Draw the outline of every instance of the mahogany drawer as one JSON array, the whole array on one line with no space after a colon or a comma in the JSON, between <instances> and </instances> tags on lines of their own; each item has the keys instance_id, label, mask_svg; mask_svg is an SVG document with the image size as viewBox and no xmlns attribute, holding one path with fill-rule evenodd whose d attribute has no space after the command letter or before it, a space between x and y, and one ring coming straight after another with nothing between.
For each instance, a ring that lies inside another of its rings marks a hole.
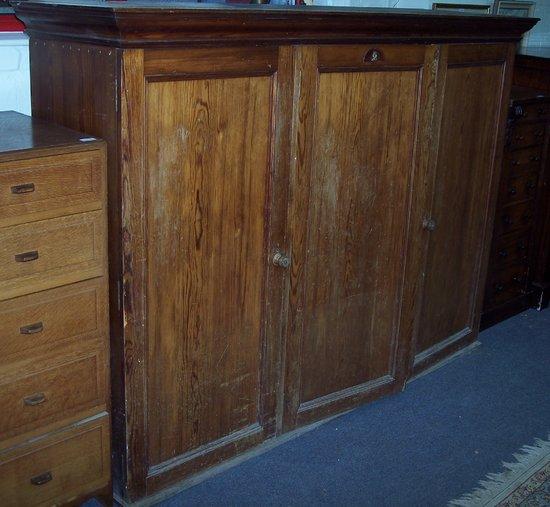
<instances>
[{"instance_id":1,"label":"mahogany drawer","mask_svg":"<svg viewBox=\"0 0 550 507\"><path fill-rule=\"evenodd\" d=\"M546 119L550 118L550 102L538 102L540 103L520 104L514 106L513 110L513 114L516 119L533 120L537 120Z\"/></svg>"},{"instance_id":2,"label":"mahogany drawer","mask_svg":"<svg viewBox=\"0 0 550 507\"><path fill-rule=\"evenodd\" d=\"M517 123L511 130L509 134L509 148L514 149L535 145L543 145L545 134L545 123Z\"/></svg>"},{"instance_id":3,"label":"mahogany drawer","mask_svg":"<svg viewBox=\"0 0 550 507\"><path fill-rule=\"evenodd\" d=\"M506 152L504 166L503 177L518 177L533 171L539 173L542 159L542 145L538 145L511 152Z\"/></svg>"},{"instance_id":4,"label":"mahogany drawer","mask_svg":"<svg viewBox=\"0 0 550 507\"><path fill-rule=\"evenodd\" d=\"M496 237L502 234L528 228L533 225L534 213L534 200L515 204L503 208L498 211L495 221L495 227L494 236Z\"/></svg>"},{"instance_id":5,"label":"mahogany drawer","mask_svg":"<svg viewBox=\"0 0 550 507\"><path fill-rule=\"evenodd\" d=\"M110 462L109 417L105 415L87 423L76 425L55 434L9 450L0 454L0 499L3 507L51 506L71 502L84 495L107 486L110 481Z\"/></svg>"},{"instance_id":6,"label":"mahogany drawer","mask_svg":"<svg viewBox=\"0 0 550 507\"><path fill-rule=\"evenodd\" d=\"M73 341L81 340L87 336L108 332L107 285L105 277L101 277L4 301L0 301L0 348L1 352L0 365L22 357L34 357L40 355L43 350L52 350L68 340Z\"/></svg>"},{"instance_id":7,"label":"mahogany drawer","mask_svg":"<svg viewBox=\"0 0 550 507\"><path fill-rule=\"evenodd\" d=\"M511 300L524 295L527 284L528 267L523 264L518 266L512 266L497 272L492 275L487 286L486 300L490 306L497 306Z\"/></svg>"},{"instance_id":8,"label":"mahogany drawer","mask_svg":"<svg viewBox=\"0 0 550 507\"><path fill-rule=\"evenodd\" d=\"M9 227L0 230L0 299L5 299L46 289L58 285L70 283L104 274L105 252L105 217L102 211L95 211Z\"/></svg>"},{"instance_id":9,"label":"mahogany drawer","mask_svg":"<svg viewBox=\"0 0 550 507\"><path fill-rule=\"evenodd\" d=\"M496 239L492 249L490 265L492 269L499 269L507 265L517 263L523 263L527 261L529 256L529 250L530 238L529 234L522 234L511 237L509 235Z\"/></svg>"},{"instance_id":10,"label":"mahogany drawer","mask_svg":"<svg viewBox=\"0 0 550 507\"><path fill-rule=\"evenodd\" d=\"M536 197L538 186L538 173L534 172L530 172L516 178L507 178L502 181L499 198L500 207L512 203L522 201Z\"/></svg>"},{"instance_id":11,"label":"mahogany drawer","mask_svg":"<svg viewBox=\"0 0 550 507\"><path fill-rule=\"evenodd\" d=\"M34 217L42 217L59 215L70 209L71 213L102 208L104 190L103 151L97 150L12 161L0 163L0 225L8 225L12 223L21 223L35 219Z\"/></svg>"},{"instance_id":12,"label":"mahogany drawer","mask_svg":"<svg viewBox=\"0 0 550 507\"><path fill-rule=\"evenodd\" d=\"M66 361L26 375L4 381L0 386L0 440L4 440L56 422L63 421L97 406L99 411L105 408L105 370L107 363L104 351L97 351L87 356Z\"/></svg>"}]
</instances>

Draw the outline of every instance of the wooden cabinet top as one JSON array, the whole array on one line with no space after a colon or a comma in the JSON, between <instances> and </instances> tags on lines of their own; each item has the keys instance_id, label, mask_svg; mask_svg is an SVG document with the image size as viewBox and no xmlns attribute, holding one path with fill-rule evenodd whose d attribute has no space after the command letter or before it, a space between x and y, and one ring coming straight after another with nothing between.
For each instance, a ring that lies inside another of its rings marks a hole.
<instances>
[{"instance_id":1,"label":"wooden cabinet top","mask_svg":"<svg viewBox=\"0 0 550 507\"><path fill-rule=\"evenodd\" d=\"M13 158L31 151L35 152L54 149L71 148L71 151L90 148L90 144L96 144L102 141L95 138L45 121L12 111L1 111L0 116L0 161Z\"/></svg>"},{"instance_id":2,"label":"wooden cabinet top","mask_svg":"<svg viewBox=\"0 0 550 507\"><path fill-rule=\"evenodd\" d=\"M177 1L153 1L131 0L120 2L97 0L30 0L16 3L16 15L25 23L29 34L48 38L105 44L118 47L142 47L150 45L172 45L180 43L190 43L214 45L219 44L375 42L467 42L516 41L536 23L537 19L479 15L465 15L442 11L329 7L209 4Z\"/></svg>"}]
</instances>

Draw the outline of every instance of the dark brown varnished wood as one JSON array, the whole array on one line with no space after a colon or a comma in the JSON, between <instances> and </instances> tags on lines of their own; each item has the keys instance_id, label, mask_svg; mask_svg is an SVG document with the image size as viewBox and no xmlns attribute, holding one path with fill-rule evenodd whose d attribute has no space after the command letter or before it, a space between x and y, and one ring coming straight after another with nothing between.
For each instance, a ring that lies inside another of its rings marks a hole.
<instances>
[{"instance_id":1,"label":"dark brown varnished wood","mask_svg":"<svg viewBox=\"0 0 550 507\"><path fill-rule=\"evenodd\" d=\"M506 64L510 57L510 45L484 47L468 46L451 46L446 56L446 70L441 119L441 126L435 175L433 204L426 218L426 227L430 230L426 266L426 278L412 371L417 372L476 338L480 313L481 294L480 285L485 278L486 260L488 255L496 190L500 172L500 151L504 137L505 103L502 99L509 87L510 71ZM469 98L465 102L464 95L467 89ZM428 223L433 220L434 229Z\"/></svg>"},{"instance_id":2,"label":"dark brown varnished wood","mask_svg":"<svg viewBox=\"0 0 550 507\"><path fill-rule=\"evenodd\" d=\"M268 254L264 231L269 228L269 215L264 216L268 189L271 130L271 101L272 77L262 76L150 83L147 87L148 207L147 239L148 359L148 382L149 464L155 466L239 431L258 425L259 415L263 301L270 297L265 290L265 268Z\"/></svg>"},{"instance_id":3,"label":"dark brown varnished wood","mask_svg":"<svg viewBox=\"0 0 550 507\"><path fill-rule=\"evenodd\" d=\"M32 150L33 154L44 154L48 151L59 150L65 148L68 153L76 149L87 150L92 146L100 141L77 131L66 128L60 125L53 125L49 122L12 111L4 111L0 117L0 130L3 134L0 138L0 163L4 160L15 160L16 155L20 157Z\"/></svg>"},{"instance_id":4,"label":"dark brown varnished wood","mask_svg":"<svg viewBox=\"0 0 550 507\"><path fill-rule=\"evenodd\" d=\"M294 120L298 137L294 142L305 150L295 158L293 173L309 175L291 185L290 230L293 260L287 353L285 419L287 429L379 393L398 388L405 378L398 379L396 359L400 340L398 336L405 264L399 253L405 249L407 242L409 208L418 110L425 107L421 102L422 74L426 50L424 46L382 47L310 47L298 50L301 65L300 108ZM376 61L364 61L373 50L380 55Z\"/></svg>"},{"instance_id":5,"label":"dark brown varnished wood","mask_svg":"<svg viewBox=\"0 0 550 507\"><path fill-rule=\"evenodd\" d=\"M512 99L510 104L503 172L496 215L495 234L493 241L493 252L489 262L489 275L487 283L481 327L485 328L533 306L540 309L546 305L550 286L550 217L549 192L550 172L549 168L550 106L550 96L544 91L545 83L539 80L539 89L516 87L512 88ZM514 80L526 81L525 69L522 62L514 67ZM543 132L542 136L528 134Z\"/></svg>"},{"instance_id":6,"label":"dark brown varnished wood","mask_svg":"<svg viewBox=\"0 0 550 507\"><path fill-rule=\"evenodd\" d=\"M381 42L387 41L416 42L517 41L534 23L533 19L498 16L458 15L439 11L419 11L300 6L289 7L277 6L249 6L202 4L175 4L171 2L142 2L106 3L99 0L72 1L28 0L15 5L16 14L25 24L30 34L66 40L105 44L117 47L142 47L152 45L209 44L275 43L284 41L288 43L332 43L369 40Z\"/></svg>"},{"instance_id":7,"label":"dark brown varnished wood","mask_svg":"<svg viewBox=\"0 0 550 507\"><path fill-rule=\"evenodd\" d=\"M65 115L67 123L86 122L110 142L111 269L112 331L116 377L114 389L117 478L120 495L136 500L244 450L270 436L401 388L409 374L417 335L430 325L420 319L422 305L432 304L437 294L423 298L424 273L432 269L424 219L429 218L435 191L445 187L440 169L443 151L456 169L459 150L446 148L451 135L440 128L451 102L458 118L463 114L455 102L465 88L446 80L450 60L453 75L477 76L489 109L480 107L478 121L492 129L478 144L493 147L478 157L478 179L464 180L458 191L490 203L471 213L482 253L461 270L471 290L460 291L460 305L467 306L479 293L476 279L482 279L487 237L483 224L495 189L491 165L501 146L491 105L498 108L507 90L505 79L498 87L491 69L502 78L513 45L493 42L513 42L532 21L438 15L419 17L417 13L305 8L296 9L165 5L97 3L77 6L30 2L17 8L30 27L34 106L39 114ZM100 87L104 97L77 91L78 80ZM47 90L53 80L69 95L65 102ZM291 257L288 269L271 261L277 250ZM54 78L42 63L56 56ZM474 304L469 325L477 330ZM471 122L472 105L461 122ZM467 45L442 44L451 41L469 41Z\"/></svg>"}]
</instances>

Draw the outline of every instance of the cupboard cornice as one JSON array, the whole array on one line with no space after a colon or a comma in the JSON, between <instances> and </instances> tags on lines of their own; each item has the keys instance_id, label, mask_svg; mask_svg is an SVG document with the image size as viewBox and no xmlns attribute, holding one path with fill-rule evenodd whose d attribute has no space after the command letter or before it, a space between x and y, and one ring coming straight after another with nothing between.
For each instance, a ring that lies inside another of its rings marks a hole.
<instances>
[{"instance_id":1,"label":"cupboard cornice","mask_svg":"<svg viewBox=\"0 0 550 507\"><path fill-rule=\"evenodd\" d=\"M124 2L78 1L31 0L16 4L16 14L26 25L27 33L34 36L124 47L170 46L181 44L216 45L284 44L305 43L313 44L324 43L417 42L421 43L452 42L518 42L522 35L536 23L537 19L496 16L460 15L427 11L352 8L253 6L194 4L129 0Z\"/></svg>"}]
</instances>

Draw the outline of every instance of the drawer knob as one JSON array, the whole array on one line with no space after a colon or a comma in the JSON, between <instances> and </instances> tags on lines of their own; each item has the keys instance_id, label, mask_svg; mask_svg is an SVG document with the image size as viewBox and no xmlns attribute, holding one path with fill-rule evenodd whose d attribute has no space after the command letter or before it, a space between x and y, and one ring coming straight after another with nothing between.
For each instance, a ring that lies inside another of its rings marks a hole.
<instances>
[{"instance_id":1,"label":"drawer knob","mask_svg":"<svg viewBox=\"0 0 550 507\"><path fill-rule=\"evenodd\" d=\"M526 114L523 107L520 105L516 105L513 110L513 113L515 117L520 118L526 116Z\"/></svg>"},{"instance_id":2,"label":"drawer knob","mask_svg":"<svg viewBox=\"0 0 550 507\"><path fill-rule=\"evenodd\" d=\"M504 288L503 284L499 283L496 283L494 287L496 292L498 293L503 292Z\"/></svg>"},{"instance_id":3,"label":"drawer knob","mask_svg":"<svg viewBox=\"0 0 550 507\"><path fill-rule=\"evenodd\" d=\"M24 403L27 406L35 406L41 404L46 401L46 397L44 393L37 393L23 399Z\"/></svg>"},{"instance_id":4,"label":"drawer knob","mask_svg":"<svg viewBox=\"0 0 550 507\"><path fill-rule=\"evenodd\" d=\"M520 242L518 245L518 250L521 251L525 251L527 248L524 242Z\"/></svg>"},{"instance_id":5,"label":"drawer knob","mask_svg":"<svg viewBox=\"0 0 550 507\"><path fill-rule=\"evenodd\" d=\"M530 155L529 160L533 162L537 162L541 160L540 156L531 156Z\"/></svg>"},{"instance_id":6,"label":"drawer knob","mask_svg":"<svg viewBox=\"0 0 550 507\"><path fill-rule=\"evenodd\" d=\"M541 116L546 114L546 110L542 108L539 108L537 111L538 115Z\"/></svg>"},{"instance_id":7,"label":"drawer knob","mask_svg":"<svg viewBox=\"0 0 550 507\"><path fill-rule=\"evenodd\" d=\"M539 130L535 132L535 136L540 138L541 137L544 135L544 131L540 130Z\"/></svg>"},{"instance_id":8,"label":"drawer knob","mask_svg":"<svg viewBox=\"0 0 550 507\"><path fill-rule=\"evenodd\" d=\"M499 251L499 256L502 258L506 258L508 255L508 251L504 249Z\"/></svg>"},{"instance_id":9,"label":"drawer knob","mask_svg":"<svg viewBox=\"0 0 550 507\"><path fill-rule=\"evenodd\" d=\"M274 254L272 261L274 265L285 269L289 267L291 262L289 256L288 256L282 252L279 251Z\"/></svg>"},{"instance_id":10,"label":"drawer knob","mask_svg":"<svg viewBox=\"0 0 550 507\"><path fill-rule=\"evenodd\" d=\"M18 262L28 262L36 260L39 256L38 251L34 250L36 251L31 251L18 254L15 255L15 261Z\"/></svg>"},{"instance_id":11,"label":"drawer knob","mask_svg":"<svg viewBox=\"0 0 550 507\"><path fill-rule=\"evenodd\" d=\"M381 51L377 49L371 49L365 54L364 58L364 62L367 63L372 63L380 61L384 58Z\"/></svg>"},{"instance_id":12,"label":"drawer knob","mask_svg":"<svg viewBox=\"0 0 550 507\"><path fill-rule=\"evenodd\" d=\"M520 141L524 140L524 136L518 135L515 139L519 141Z\"/></svg>"},{"instance_id":13,"label":"drawer knob","mask_svg":"<svg viewBox=\"0 0 550 507\"><path fill-rule=\"evenodd\" d=\"M528 190L532 190L536 188L536 184L532 181L529 181L526 186Z\"/></svg>"},{"instance_id":14,"label":"drawer knob","mask_svg":"<svg viewBox=\"0 0 550 507\"><path fill-rule=\"evenodd\" d=\"M30 479L31 484L35 486L40 486L49 482L53 480L53 476L51 472L46 472L42 474L41 474Z\"/></svg>"},{"instance_id":15,"label":"drawer knob","mask_svg":"<svg viewBox=\"0 0 550 507\"><path fill-rule=\"evenodd\" d=\"M512 165L515 166L519 165L519 161L515 160L512 160Z\"/></svg>"},{"instance_id":16,"label":"drawer knob","mask_svg":"<svg viewBox=\"0 0 550 507\"><path fill-rule=\"evenodd\" d=\"M35 334L39 333L43 331L44 327L42 322L38 322L32 324L20 327L20 334L27 335Z\"/></svg>"},{"instance_id":17,"label":"drawer knob","mask_svg":"<svg viewBox=\"0 0 550 507\"><path fill-rule=\"evenodd\" d=\"M512 221L511 217L508 215L504 215L502 218L502 222L506 225L512 225L513 222Z\"/></svg>"},{"instance_id":18,"label":"drawer knob","mask_svg":"<svg viewBox=\"0 0 550 507\"><path fill-rule=\"evenodd\" d=\"M26 183L24 184L16 185L11 187L11 193L17 195L30 193L35 191L35 187L34 183Z\"/></svg>"},{"instance_id":19,"label":"drawer knob","mask_svg":"<svg viewBox=\"0 0 550 507\"><path fill-rule=\"evenodd\" d=\"M517 191L515 187L511 187L509 190L509 195L511 196L515 196L517 193Z\"/></svg>"},{"instance_id":20,"label":"drawer knob","mask_svg":"<svg viewBox=\"0 0 550 507\"><path fill-rule=\"evenodd\" d=\"M431 218L424 218L422 225L424 229L425 229L429 231L433 231L437 228L437 224L435 220Z\"/></svg>"}]
</instances>

